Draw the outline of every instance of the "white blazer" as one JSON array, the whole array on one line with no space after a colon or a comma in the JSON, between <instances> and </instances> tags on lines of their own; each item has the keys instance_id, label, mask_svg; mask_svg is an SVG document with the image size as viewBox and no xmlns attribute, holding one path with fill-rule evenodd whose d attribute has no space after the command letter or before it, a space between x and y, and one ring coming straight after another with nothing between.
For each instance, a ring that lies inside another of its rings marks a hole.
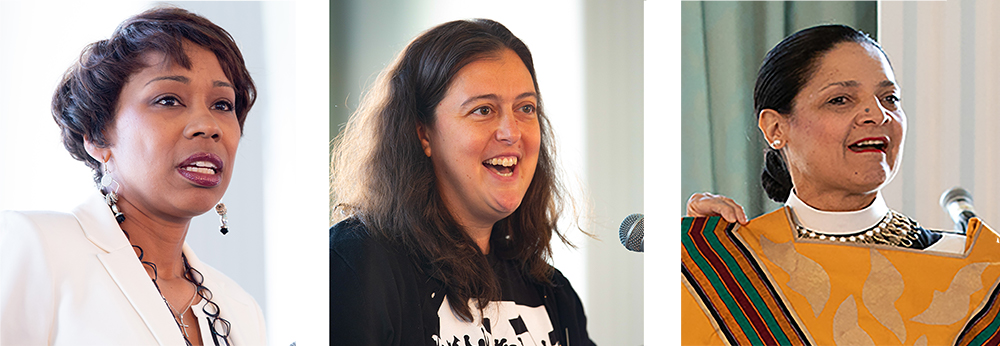
<instances>
[{"instance_id":1,"label":"white blazer","mask_svg":"<svg viewBox=\"0 0 1000 346\"><path fill-rule=\"evenodd\" d=\"M165 303L144 269L101 195L97 193L70 213L5 211L0 214L0 345L184 345L183 336ZM231 279L200 261L185 242L182 250L191 266L204 274L204 284L213 294L212 300L220 307L222 317L231 323L230 342L234 345L262 345L266 343L265 326L261 309L252 297ZM202 310L205 300L191 307L197 317L203 345L214 345L206 317Z\"/></svg>"}]
</instances>

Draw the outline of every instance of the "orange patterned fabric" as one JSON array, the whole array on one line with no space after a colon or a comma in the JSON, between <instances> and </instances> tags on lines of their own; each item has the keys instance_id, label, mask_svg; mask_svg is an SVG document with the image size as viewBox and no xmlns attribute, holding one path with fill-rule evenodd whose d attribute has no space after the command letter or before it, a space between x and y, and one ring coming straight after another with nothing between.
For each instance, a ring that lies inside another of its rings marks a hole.
<instances>
[{"instance_id":1,"label":"orange patterned fabric","mask_svg":"<svg viewBox=\"0 0 1000 346\"><path fill-rule=\"evenodd\" d=\"M746 247L749 260L758 264L784 305L790 310L791 320L802 328L808 343L822 345L874 344L879 345L938 345L949 344L974 345L995 344L998 340L1000 302L996 302L997 285L1000 279L1000 236L976 218L970 222L965 255L950 255L903 248L803 240L796 237L785 208L752 220L747 226L733 228L738 244ZM734 343L722 333L726 323L720 312L720 305L701 298L691 283L685 278L684 301L690 302L682 305L683 340L685 344L698 344L713 340L705 335L715 334L718 343Z\"/></svg>"},{"instance_id":2,"label":"orange patterned fabric","mask_svg":"<svg viewBox=\"0 0 1000 346\"><path fill-rule=\"evenodd\" d=\"M733 234L734 225L726 223L718 216L706 218L683 218L682 223L682 272L686 284L713 316L719 333L733 344L760 344L803 345L808 344L802 331L793 320L788 309L784 305L762 270L752 258L746 247Z\"/></svg>"}]
</instances>

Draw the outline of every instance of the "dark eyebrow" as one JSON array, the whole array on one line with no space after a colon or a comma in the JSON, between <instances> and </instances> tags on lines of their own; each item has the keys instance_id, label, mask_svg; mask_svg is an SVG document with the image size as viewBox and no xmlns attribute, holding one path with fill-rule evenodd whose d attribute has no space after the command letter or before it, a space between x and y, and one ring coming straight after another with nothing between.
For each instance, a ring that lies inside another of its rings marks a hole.
<instances>
[{"instance_id":1,"label":"dark eyebrow","mask_svg":"<svg viewBox=\"0 0 1000 346\"><path fill-rule=\"evenodd\" d=\"M537 97L537 93L533 92L526 92L521 94L515 99L521 99L530 97L534 97L535 99L539 98Z\"/></svg>"},{"instance_id":2,"label":"dark eyebrow","mask_svg":"<svg viewBox=\"0 0 1000 346\"><path fill-rule=\"evenodd\" d=\"M480 95L472 97L463 102L459 107L463 107L470 103L480 100L486 99L493 100L497 100L498 96L495 94L487 94L483 95Z\"/></svg>"},{"instance_id":3,"label":"dark eyebrow","mask_svg":"<svg viewBox=\"0 0 1000 346\"><path fill-rule=\"evenodd\" d=\"M853 80L848 80L850 81L843 81L831 83L819 90L821 91L833 86L854 87L860 86L858 82Z\"/></svg>"},{"instance_id":4,"label":"dark eyebrow","mask_svg":"<svg viewBox=\"0 0 1000 346\"><path fill-rule=\"evenodd\" d=\"M881 87L895 87L897 86L895 82L889 80L885 80L881 82L880 82L878 86Z\"/></svg>"},{"instance_id":5,"label":"dark eyebrow","mask_svg":"<svg viewBox=\"0 0 1000 346\"><path fill-rule=\"evenodd\" d=\"M161 80L170 80L180 82L186 84L190 84L190 79L184 76L163 76L157 77L152 79L145 84L147 85L153 82ZM213 87L227 87L233 89L235 89L230 83L223 81L213 81Z\"/></svg>"},{"instance_id":6,"label":"dark eyebrow","mask_svg":"<svg viewBox=\"0 0 1000 346\"><path fill-rule=\"evenodd\" d=\"M152 79L145 84L147 85L153 82L161 80L171 80L179 82L186 84L187 84L191 81L186 77L182 76L164 76L160 77L157 77Z\"/></svg>"},{"instance_id":7,"label":"dark eyebrow","mask_svg":"<svg viewBox=\"0 0 1000 346\"><path fill-rule=\"evenodd\" d=\"M463 102L459 107L463 107L470 103L480 100L484 99L493 100L497 100L500 98L495 94L483 94L485 95L480 95L472 97ZM517 96L516 99L521 99L531 97L537 98L537 93L533 92L526 92Z\"/></svg>"}]
</instances>

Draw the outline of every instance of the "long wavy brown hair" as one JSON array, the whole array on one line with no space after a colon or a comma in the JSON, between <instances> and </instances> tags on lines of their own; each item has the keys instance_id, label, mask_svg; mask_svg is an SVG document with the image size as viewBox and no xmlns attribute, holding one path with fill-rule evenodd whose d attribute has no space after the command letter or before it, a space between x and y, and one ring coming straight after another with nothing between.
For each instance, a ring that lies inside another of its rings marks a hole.
<instances>
[{"instance_id":1,"label":"long wavy brown hair","mask_svg":"<svg viewBox=\"0 0 1000 346\"><path fill-rule=\"evenodd\" d=\"M425 155L417 134L417 125L433 126L435 107L443 98L454 76L470 62L495 56L507 48L514 51L529 70L537 94L538 85L531 55L526 45L501 24L487 19L448 21L417 36L379 76L374 86L364 95L360 106L334 141L331 190L335 222L351 217L360 220L374 237L404 249L417 261L428 261L431 265L430 275L442 281L448 290L447 297L455 315L467 321L473 320L468 300L475 297L481 311L489 301L501 300L500 283L485 255L457 223L440 196L431 159ZM555 234L565 243L570 244L557 226L564 189L556 172L550 123L544 113L539 92L537 111L541 136L537 168L520 206L510 215L493 225L490 249L501 259L513 260L528 277L539 283L549 283L553 269L548 262L552 253L550 241Z\"/></svg>"}]
</instances>

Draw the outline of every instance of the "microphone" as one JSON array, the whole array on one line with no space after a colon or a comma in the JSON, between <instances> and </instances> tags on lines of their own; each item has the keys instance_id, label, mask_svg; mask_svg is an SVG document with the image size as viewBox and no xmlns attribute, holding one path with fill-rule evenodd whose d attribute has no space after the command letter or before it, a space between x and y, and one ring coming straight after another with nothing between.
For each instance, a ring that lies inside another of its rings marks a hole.
<instances>
[{"instance_id":1,"label":"microphone","mask_svg":"<svg viewBox=\"0 0 1000 346\"><path fill-rule=\"evenodd\" d=\"M636 252L644 252L643 237L644 219L644 215L640 213L635 213L626 217L621 224L619 234L621 242L626 249Z\"/></svg>"},{"instance_id":2,"label":"microphone","mask_svg":"<svg viewBox=\"0 0 1000 346\"><path fill-rule=\"evenodd\" d=\"M973 199L970 193L965 189L956 186L946 191L941 195L939 203L944 210L951 218L955 224L957 230L962 234L966 234L967 226L968 222L971 218L976 216L973 207Z\"/></svg>"}]
</instances>

